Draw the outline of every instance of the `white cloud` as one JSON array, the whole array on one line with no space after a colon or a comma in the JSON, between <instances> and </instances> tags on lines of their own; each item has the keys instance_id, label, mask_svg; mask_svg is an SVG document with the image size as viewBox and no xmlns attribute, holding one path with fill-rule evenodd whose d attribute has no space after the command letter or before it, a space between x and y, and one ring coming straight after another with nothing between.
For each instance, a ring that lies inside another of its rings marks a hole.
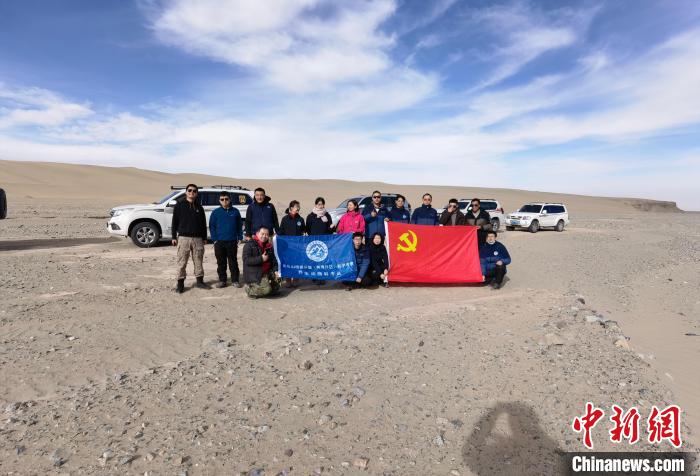
<instances>
[{"instance_id":1,"label":"white cloud","mask_svg":"<svg viewBox=\"0 0 700 476\"><path fill-rule=\"evenodd\" d=\"M0 129L7 129L19 126L55 126L63 124L75 119L92 115L92 110L87 105L70 102L47 90L38 88L26 88L22 89L10 88L0 83Z\"/></svg>"},{"instance_id":2,"label":"white cloud","mask_svg":"<svg viewBox=\"0 0 700 476\"><path fill-rule=\"evenodd\" d=\"M296 92L304 92L327 88L337 83L361 79L387 70L393 65L385 52L393 43L393 39L379 31L379 26L395 12L396 4L390 0L357 1L337 3L320 0L305 0L262 2L253 0L199 1L177 0L154 12L152 27L160 40L190 52L217 60L249 68L277 87ZM324 8L323 17L315 8Z\"/></svg>"}]
</instances>

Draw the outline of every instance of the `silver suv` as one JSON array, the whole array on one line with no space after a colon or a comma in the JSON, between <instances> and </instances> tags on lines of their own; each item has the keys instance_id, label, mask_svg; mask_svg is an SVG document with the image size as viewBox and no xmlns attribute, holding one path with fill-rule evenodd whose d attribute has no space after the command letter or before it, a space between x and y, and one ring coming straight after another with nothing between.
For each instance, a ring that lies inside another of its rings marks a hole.
<instances>
[{"instance_id":1,"label":"silver suv","mask_svg":"<svg viewBox=\"0 0 700 476\"><path fill-rule=\"evenodd\" d=\"M107 229L110 234L118 236L131 237L133 243L140 247L150 247L156 245L160 240L171 239L172 235L171 227L173 210L176 203L185 199L185 186L171 186L171 192L162 198L150 204L124 205L112 208L109 213L110 218L107 224ZM230 185L215 185L206 187L200 187L197 199L204 208L208 225L211 212L220 205L219 200L221 192L229 193L232 205L240 211L242 218L245 218L247 207L253 202L253 192L243 187Z\"/></svg>"},{"instance_id":2,"label":"silver suv","mask_svg":"<svg viewBox=\"0 0 700 476\"><path fill-rule=\"evenodd\" d=\"M362 213L364 209L372 204L372 199L371 195L360 195L362 196L352 197L347 199L340 203L336 208L328 210L332 218L333 224L336 226L340 219L347 211L347 205L349 200L356 200L358 204L360 213ZM397 194L390 193L384 194L383 192L381 204L389 210L393 209ZM411 208L410 203L406 200L404 207L411 213Z\"/></svg>"},{"instance_id":3,"label":"silver suv","mask_svg":"<svg viewBox=\"0 0 700 476\"><path fill-rule=\"evenodd\" d=\"M569 223L569 218L568 211L565 205L561 203L541 203L529 203L524 205L516 212L509 214L506 218L506 228L511 231L517 227L526 229L534 234L542 228L552 228L561 233Z\"/></svg>"}]
</instances>

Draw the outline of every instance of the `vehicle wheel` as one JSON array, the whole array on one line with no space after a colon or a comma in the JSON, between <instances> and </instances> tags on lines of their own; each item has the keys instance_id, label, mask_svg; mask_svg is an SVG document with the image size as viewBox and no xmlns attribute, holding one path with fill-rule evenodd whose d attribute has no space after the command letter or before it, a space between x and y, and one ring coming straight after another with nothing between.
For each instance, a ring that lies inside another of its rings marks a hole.
<instances>
[{"instance_id":1,"label":"vehicle wheel","mask_svg":"<svg viewBox=\"0 0 700 476\"><path fill-rule=\"evenodd\" d=\"M0 219L5 219L7 215L7 201L5 191L2 189L0 189Z\"/></svg>"},{"instance_id":2,"label":"vehicle wheel","mask_svg":"<svg viewBox=\"0 0 700 476\"><path fill-rule=\"evenodd\" d=\"M528 229L531 233L535 233L539 231L539 223L537 220L533 220L530 225Z\"/></svg>"},{"instance_id":3,"label":"vehicle wheel","mask_svg":"<svg viewBox=\"0 0 700 476\"><path fill-rule=\"evenodd\" d=\"M555 228L556 232L560 232L564 231L565 226L565 222L563 220L559 220L557 224Z\"/></svg>"},{"instance_id":4,"label":"vehicle wheel","mask_svg":"<svg viewBox=\"0 0 700 476\"><path fill-rule=\"evenodd\" d=\"M514 226L510 226L506 225L506 230L509 231L514 231L515 229L515 227Z\"/></svg>"},{"instance_id":5,"label":"vehicle wheel","mask_svg":"<svg viewBox=\"0 0 700 476\"><path fill-rule=\"evenodd\" d=\"M145 248L151 247L157 244L160 239L161 235L159 228L155 223L147 221L135 223L132 229L130 235L134 244L140 247Z\"/></svg>"},{"instance_id":6,"label":"vehicle wheel","mask_svg":"<svg viewBox=\"0 0 700 476\"><path fill-rule=\"evenodd\" d=\"M495 218L491 220L492 229L493 231L498 232L498 231L500 227L500 221L497 219Z\"/></svg>"}]
</instances>

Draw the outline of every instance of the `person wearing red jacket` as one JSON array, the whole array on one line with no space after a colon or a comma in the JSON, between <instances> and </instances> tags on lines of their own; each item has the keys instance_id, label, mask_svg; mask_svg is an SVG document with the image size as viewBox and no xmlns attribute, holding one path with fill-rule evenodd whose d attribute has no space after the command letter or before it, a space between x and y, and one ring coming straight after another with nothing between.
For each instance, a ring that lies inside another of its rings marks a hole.
<instances>
[{"instance_id":1,"label":"person wearing red jacket","mask_svg":"<svg viewBox=\"0 0 700 476\"><path fill-rule=\"evenodd\" d=\"M352 199L348 201L347 207L347 211L340 219L337 228L337 233L355 233L359 232L364 234L365 230L365 221L363 215L358 210L358 204L356 200Z\"/></svg>"}]
</instances>

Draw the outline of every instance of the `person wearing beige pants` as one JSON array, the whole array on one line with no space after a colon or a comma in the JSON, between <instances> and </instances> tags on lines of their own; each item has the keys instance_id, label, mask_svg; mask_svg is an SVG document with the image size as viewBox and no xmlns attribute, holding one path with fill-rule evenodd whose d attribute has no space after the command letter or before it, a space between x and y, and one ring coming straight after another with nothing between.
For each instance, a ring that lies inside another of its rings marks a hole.
<instances>
[{"instance_id":1,"label":"person wearing beige pants","mask_svg":"<svg viewBox=\"0 0 700 476\"><path fill-rule=\"evenodd\" d=\"M204 276L203 264L204 248L204 243L202 238L194 237L180 236L177 241L177 280L186 279L186 268L191 255L194 266L194 274L197 279Z\"/></svg>"},{"instance_id":2,"label":"person wearing beige pants","mask_svg":"<svg viewBox=\"0 0 700 476\"><path fill-rule=\"evenodd\" d=\"M204 247L207 237L207 228L205 211L197 199L198 193L198 187L192 183L186 186L186 199L178 202L174 207L172 225L172 244L177 247L177 285L175 291L179 294L184 292L184 285L187 264L191 255L194 265L194 271L196 279L196 287L204 289L210 288L204 281L203 261Z\"/></svg>"}]
</instances>

